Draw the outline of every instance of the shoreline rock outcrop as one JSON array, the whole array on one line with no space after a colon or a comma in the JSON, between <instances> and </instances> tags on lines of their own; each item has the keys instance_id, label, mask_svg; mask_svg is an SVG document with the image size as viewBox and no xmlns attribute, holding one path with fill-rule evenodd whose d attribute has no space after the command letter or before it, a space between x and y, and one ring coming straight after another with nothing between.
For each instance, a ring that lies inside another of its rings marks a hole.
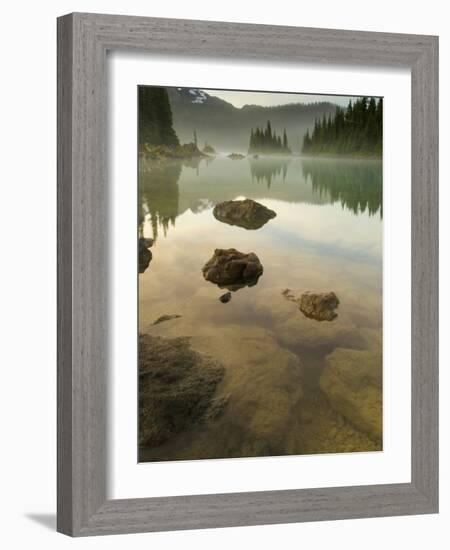
<instances>
[{"instance_id":1,"label":"shoreline rock outcrop","mask_svg":"<svg viewBox=\"0 0 450 550\"><path fill-rule=\"evenodd\" d=\"M141 151L141 155L142 157L158 161L169 160L176 160L200 158L206 158L208 155L199 150L195 143L187 143L180 145L173 146L161 145L152 145L145 142Z\"/></svg>"}]
</instances>

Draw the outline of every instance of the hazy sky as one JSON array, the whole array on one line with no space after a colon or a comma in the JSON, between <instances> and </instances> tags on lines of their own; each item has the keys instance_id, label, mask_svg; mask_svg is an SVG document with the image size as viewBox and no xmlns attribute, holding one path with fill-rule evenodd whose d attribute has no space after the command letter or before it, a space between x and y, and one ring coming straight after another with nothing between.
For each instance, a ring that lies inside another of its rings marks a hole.
<instances>
[{"instance_id":1,"label":"hazy sky","mask_svg":"<svg viewBox=\"0 0 450 550\"><path fill-rule=\"evenodd\" d=\"M218 97L232 104L237 107L241 107L247 104L254 104L264 106L270 106L294 103L308 103L324 101L332 102L342 106L347 106L349 101L350 97L346 96L320 95L284 93L260 92L251 92L237 91L217 90L205 89L204 91L213 96Z\"/></svg>"}]
</instances>

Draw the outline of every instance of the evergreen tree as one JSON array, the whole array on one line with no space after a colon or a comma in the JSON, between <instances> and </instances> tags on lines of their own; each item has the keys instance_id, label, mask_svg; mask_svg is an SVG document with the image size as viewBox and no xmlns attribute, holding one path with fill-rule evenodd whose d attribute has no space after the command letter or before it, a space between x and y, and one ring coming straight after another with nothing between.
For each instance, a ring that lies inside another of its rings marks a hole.
<instances>
[{"instance_id":1,"label":"evergreen tree","mask_svg":"<svg viewBox=\"0 0 450 550\"><path fill-rule=\"evenodd\" d=\"M347 109L337 108L334 117L324 117L315 120L314 127L311 134L307 131L303 140L302 152L309 154L346 154L381 155L382 149L382 99L369 98L363 97L354 102L350 100Z\"/></svg>"},{"instance_id":2,"label":"evergreen tree","mask_svg":"<svg viewBox=\"0 0 450 550\"><path fill-rule=\"evenodd\" d=\"M272 139L272 131L270 121L267 121L267 125L265 137L266 139L266 143L270 143Z\"/></svg>"},{"instance_id":3,"label":"evergreen tree","mask_svg":"<svg viewBox=\"0 0 450 550\"><path fill-rule=\"evenodd\" d=\"M286 130L284 130L282 139L272 128L269 120L265 128L266 129L256 128L251 130L249 142L249 154L256 153L291 154L291 151L289 147Z\"/></svg>"},{"instance_id":4,"label":"evergreen tree","mask_svg":"<svg viewBox=\"0 0 450 550\"><path fill-rule=\"evenodd\" d=\"M173 128L173 124L172 113L168 96L166 89L161 87L141 86L139 89L139 142L141 147L146 143L153 145L165 145L171 147L179 146L179 140Z\"/></svg>"}]
</instances>

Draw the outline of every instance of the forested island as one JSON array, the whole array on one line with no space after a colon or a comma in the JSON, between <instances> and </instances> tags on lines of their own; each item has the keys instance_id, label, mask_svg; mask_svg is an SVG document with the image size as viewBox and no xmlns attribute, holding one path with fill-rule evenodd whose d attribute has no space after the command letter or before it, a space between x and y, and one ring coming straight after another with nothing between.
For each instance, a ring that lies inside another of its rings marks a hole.
<instances>
[{"instance_id":1,"label":"forested island","mask_svg":"<svg viewBox=\"0 0 450 550\"><path fill-rule=\"evenodd\" d=\"M248 153L251 154L291 154L291 149L289 148L286 129L284 129L282 138L273 131L269 120L265 129L256 128L251 130Z\"/></svg>"},{"instance_id":2,"label":"forested island","mask_svg":"<svg viewBox=\"0 0 450 550\"><path fill-rule=\"evenodd\" d=\"M383 108L382 99L362 97L354 102L350 101L346 109L338 107L334 116L329 115L315 120L314 128L311 133L307 130L303 141L302 154L319 155L323 154L357 156L382 157L382 128Z\"/></svg>"}]
</instances>

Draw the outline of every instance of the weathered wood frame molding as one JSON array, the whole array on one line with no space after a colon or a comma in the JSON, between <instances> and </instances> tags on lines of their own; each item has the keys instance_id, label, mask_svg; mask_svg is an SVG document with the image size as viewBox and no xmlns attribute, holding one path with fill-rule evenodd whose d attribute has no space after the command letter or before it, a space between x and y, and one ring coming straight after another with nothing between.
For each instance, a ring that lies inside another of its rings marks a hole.
<instances>
[{"instance_id":1,"label":"weathered wood frame molding","mask_svg":"<svg viewBox=\"0 0 450 550\"><path fill-rule=\"evenodd\" d=\"M58 450L58 496L57 527L60 532L75 536L251 525L431 513L438 512L438 37L428 36L258 25L75 13L58 18ZM380 485L118 500L106 500L106 398L108 306L107 302L108 192L106 148L106 51L126 49L159 54L223 57L278 61L403 67L410 68L412 76L412 377L412 483Z\"/></svg>"}]
</instances>

